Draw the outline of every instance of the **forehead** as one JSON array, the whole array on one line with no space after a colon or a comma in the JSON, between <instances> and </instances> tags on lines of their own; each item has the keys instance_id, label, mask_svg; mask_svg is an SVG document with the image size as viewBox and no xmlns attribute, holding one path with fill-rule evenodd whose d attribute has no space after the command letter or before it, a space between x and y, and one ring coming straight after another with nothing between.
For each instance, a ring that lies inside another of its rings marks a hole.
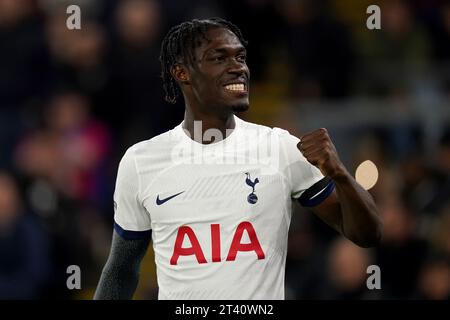
<instances>
[{"instance_id":1,"label":"forehead","mask_svg":"<svg viewBox=\"0 0 450 320\"><path fill-rule=\"evenodd\" d=\"M233 32L228 29L218 27L220 28L214 28L210 29L206 32L206 36L209 41L202 41L201 45L196 48L196 52L201 54L213 49L222 48L242 48L243 46L239 39Z\"/></svg>"}]
</instances>

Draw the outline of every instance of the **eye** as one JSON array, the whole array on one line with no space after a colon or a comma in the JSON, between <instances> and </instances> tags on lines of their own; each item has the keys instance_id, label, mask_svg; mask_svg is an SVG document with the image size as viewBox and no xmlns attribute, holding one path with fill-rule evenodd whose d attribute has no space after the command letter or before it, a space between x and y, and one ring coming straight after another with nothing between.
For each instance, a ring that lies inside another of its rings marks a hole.
<instances>
[{"instance_id":1,"label":"eye","mask_svg":"<svg viewBox=\"0 0 450 320\"><path fill-rule=\"evenodd\" d=\"M226 59L225 58L224 56L214 56L216 57L212 57L212 61L217 62L222 62Z\"/></svg>"},{"instance_id":2,"label":"eye","mask_svg":"<svg viewBox=\"0 0 450 320\"><path fill-rule=\"evenodd\" d=\"M238 55L236 59L238 59L236 60L243 63L246 62L246 56L245 54L242 54Z\"/></svg>"}]
</instances>

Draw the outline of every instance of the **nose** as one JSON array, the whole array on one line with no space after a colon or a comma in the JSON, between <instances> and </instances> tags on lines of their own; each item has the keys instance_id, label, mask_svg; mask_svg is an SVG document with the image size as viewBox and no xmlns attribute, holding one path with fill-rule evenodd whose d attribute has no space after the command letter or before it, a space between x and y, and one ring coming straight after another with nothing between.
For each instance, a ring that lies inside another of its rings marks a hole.
<instances>
[{"instance_id":1,"label":"nose","mask_svg":"<svg viewBox=\"0 0 450 320\"><path fill-rule=\"evenodd\" d=\"M243 63L236 60L238 59L230 59L230 62L228 67L228 71L229 73L242 75L246 74L248 69L245 63Z\"/></svg>"}]
</instances>

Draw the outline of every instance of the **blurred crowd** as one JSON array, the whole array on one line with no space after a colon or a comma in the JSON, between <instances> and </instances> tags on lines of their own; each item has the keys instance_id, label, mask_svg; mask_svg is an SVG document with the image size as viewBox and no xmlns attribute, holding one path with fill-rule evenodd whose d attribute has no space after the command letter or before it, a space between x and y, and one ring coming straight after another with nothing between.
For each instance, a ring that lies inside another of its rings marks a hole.
<instances>
[{"instance_id":1,"label":"blurred crowd","mask_svg":"<svg viewBox=\"0 0 450 320\"><path fill-rule=\"evenodd\" d=\"M443 0L386 1L320 0L189 0L0 0L0 298L91 299L108 254L112 231L113 213L112 195L119 160L129 146L172 128L183 120L183 101L171 106L164 102L160 75L159 54L161 40L170 27L187 19L220 16L239 26L249 43L249 65L251 72L251 109L245 120L292 129L293 133L305 124L292 122L291 113L302 114L304 104L341 103L359 97L380 101L395 101L408 112L409 104L421 104L426 113L434 113L433 105L444 105L436 116L440 121L433 137L436 148L427 150L423 130L414 123L402 126L358 127L346 132L354 147L345 157L350 171L363 160L371 159L379 168L380 178L371 192L379 206L385 229L382 245L374 249L361 249L342 238L306 210L296 204L290 234L286 278L287 299L450 299L450 123L445 121L450 113L450 2ZM155 298L157 294L153 253L150 249L143 263L137 298ZM66 288L67 266L79 265L82 272L82 291L71 291ZM366 9L371 3L381 6L382 30L368 31ZM81 30L68 30L66 8L74 3L81 7ZM366 290L367 267L374 264L381 269L381 290ZM380 111L387 106L379 104Z\"/></svg>"}]
</instances>

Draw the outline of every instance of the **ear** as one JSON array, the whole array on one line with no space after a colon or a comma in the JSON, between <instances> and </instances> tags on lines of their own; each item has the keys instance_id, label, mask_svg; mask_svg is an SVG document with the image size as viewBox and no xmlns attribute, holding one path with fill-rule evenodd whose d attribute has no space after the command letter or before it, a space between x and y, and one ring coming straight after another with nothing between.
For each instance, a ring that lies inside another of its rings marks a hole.
<instances>
[{"instance_id":1,"label":"ear","mask_svg":"<svg viewBox=\"0 0 450 320\"><path fill-rule=\"evenodd\" d=\"M176 64L171 70L171 73L175 80L183 84L190 84L190 80L189 73L186 67L180 64Z\"/></svg>"}]
</instances>

